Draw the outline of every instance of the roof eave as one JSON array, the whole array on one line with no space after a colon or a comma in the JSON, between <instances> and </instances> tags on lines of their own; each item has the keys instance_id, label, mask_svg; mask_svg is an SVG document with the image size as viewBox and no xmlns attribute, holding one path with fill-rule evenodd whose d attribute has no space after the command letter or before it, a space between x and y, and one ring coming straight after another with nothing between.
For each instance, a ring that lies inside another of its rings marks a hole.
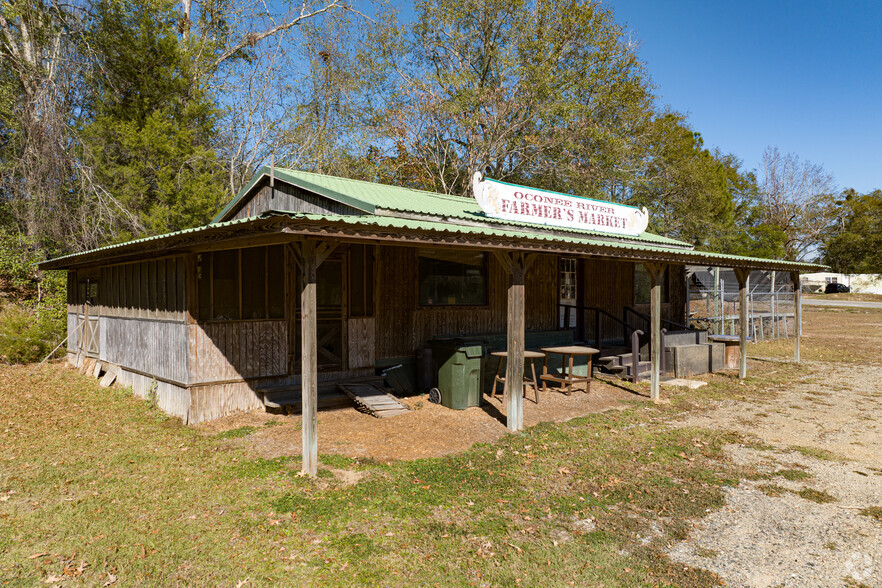
<instances>
[{"instance_id":1,"label":"roof eave","mask_svg":"<svg viewBox=\"0 0 882 588\"><path fill-rule=\"evenodd\" d=\"M662 261L678 264L704 264L720 266L785 271L816 271L827 267L823 265L735 256L726 254L650 245L632 242L609 242L597 239L567 237L574 241L553 240L551 235L511 235L517 231L496 229L483 236L460 230L453 224L430 230L388 226L360 221L358 217L339 216L331 218L326 216L272 211L258 217L225 222L130 242L45 261L39 265L40 269L64 269L99 263L120 263L146 257L172 254L200 249L209 244L229 242L234 247L235 240L248 237L253 241L255 229L259 229L261 235L283 241L315 235L331 239L346 239L404 244L439 244L489 249L502 247L526 251L582 256L612 257L621 259Z\"/></svg>"}]
</instances>

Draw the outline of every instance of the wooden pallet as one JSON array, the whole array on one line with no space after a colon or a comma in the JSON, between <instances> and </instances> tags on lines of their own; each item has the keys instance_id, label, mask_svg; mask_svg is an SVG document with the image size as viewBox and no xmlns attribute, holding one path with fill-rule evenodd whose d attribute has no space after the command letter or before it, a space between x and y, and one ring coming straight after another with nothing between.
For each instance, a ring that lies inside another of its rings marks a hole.
<instances>
[{"instance_id":1,"label":"wooden pallet","mask_svg":"<svg viewBox=\"0 0 882 588\"><path fill-rule=\"evenodd\" d=\"M337 386L354 401L359 408L376 417L383 418L405 413L410 410L398 401L395 397L387 393L381 385L371 382L362 383L341 383Z\"/></svg>"}]
</instances>

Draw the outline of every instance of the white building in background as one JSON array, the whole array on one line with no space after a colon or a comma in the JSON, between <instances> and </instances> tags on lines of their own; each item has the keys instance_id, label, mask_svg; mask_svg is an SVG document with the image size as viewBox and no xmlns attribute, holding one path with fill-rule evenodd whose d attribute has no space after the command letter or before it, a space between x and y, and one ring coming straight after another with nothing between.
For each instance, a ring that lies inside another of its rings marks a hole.
<instances>
[{"instance_id":1,"label":"white building in background","mask_svg":"<svg viewBox=\"0 0 882 588\"><path fill-rule=\"evenodd\" d=\"M803 291L816 292L823 292L827 284L834 283L840 283L846 285L855 293L861 293L882 294L882 274L843 274L828 272L819 272L817 273L802 274L800 277L800 283Z\"/></svg>"}]
</instances>

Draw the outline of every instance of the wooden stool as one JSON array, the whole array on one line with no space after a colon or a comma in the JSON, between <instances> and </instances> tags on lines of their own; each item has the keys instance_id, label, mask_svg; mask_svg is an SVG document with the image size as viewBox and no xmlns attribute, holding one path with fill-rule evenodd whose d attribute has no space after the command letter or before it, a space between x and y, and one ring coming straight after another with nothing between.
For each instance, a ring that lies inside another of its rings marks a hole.
<instances>
[{"instance_id":1,"label":"wooden stool","mask_svg":"<svg viewBox=\"0 0 882 588\"><path fill-rule=\"evenodd\" d=\"M532 359L539 358L544 358L545 354L539 352L524 350L524 359L529 362L530 367L532 374L532 379L529 378L526 369L524 373L524 384L533 384L535 397L535 401L538 405L539 399L538 395L539 387L534 364ZM505 385L505 377L501 376L503 363L507 358L507 351L498 351L491 354L500 358L493 385L491 397L495 399L497 392L497 383L501 382ZM526 389L524 389L524 395L526 398Z\"/></svg>"}]
</instances>

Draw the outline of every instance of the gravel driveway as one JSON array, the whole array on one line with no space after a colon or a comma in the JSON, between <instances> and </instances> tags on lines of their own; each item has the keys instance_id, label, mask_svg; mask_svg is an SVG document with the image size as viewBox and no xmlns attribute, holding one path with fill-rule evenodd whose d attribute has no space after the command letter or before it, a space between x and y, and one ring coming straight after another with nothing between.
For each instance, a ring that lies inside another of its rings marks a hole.
<instances>
[{"instance_id":1,"label":"gravel driveway","mask_svg":"<svg viewBox=\"0 0 882 588\"><path fill-rule=\"evenodd\" d=\"M680 421L681 425L731 429L759 438L766 447L760 450L733 445L726 449L736 463L753 466L765 475L761 479L746 481L727 491L726 507L696 522L688 539L673 546L669 553L673 560L715 572L730 586L761 587L787 587L882 586L882 522L865 509L882 506L882 366L819 363L811 365L811 375L766 402L722 401L715 410Z\"/></svg>"}]
</instances>

